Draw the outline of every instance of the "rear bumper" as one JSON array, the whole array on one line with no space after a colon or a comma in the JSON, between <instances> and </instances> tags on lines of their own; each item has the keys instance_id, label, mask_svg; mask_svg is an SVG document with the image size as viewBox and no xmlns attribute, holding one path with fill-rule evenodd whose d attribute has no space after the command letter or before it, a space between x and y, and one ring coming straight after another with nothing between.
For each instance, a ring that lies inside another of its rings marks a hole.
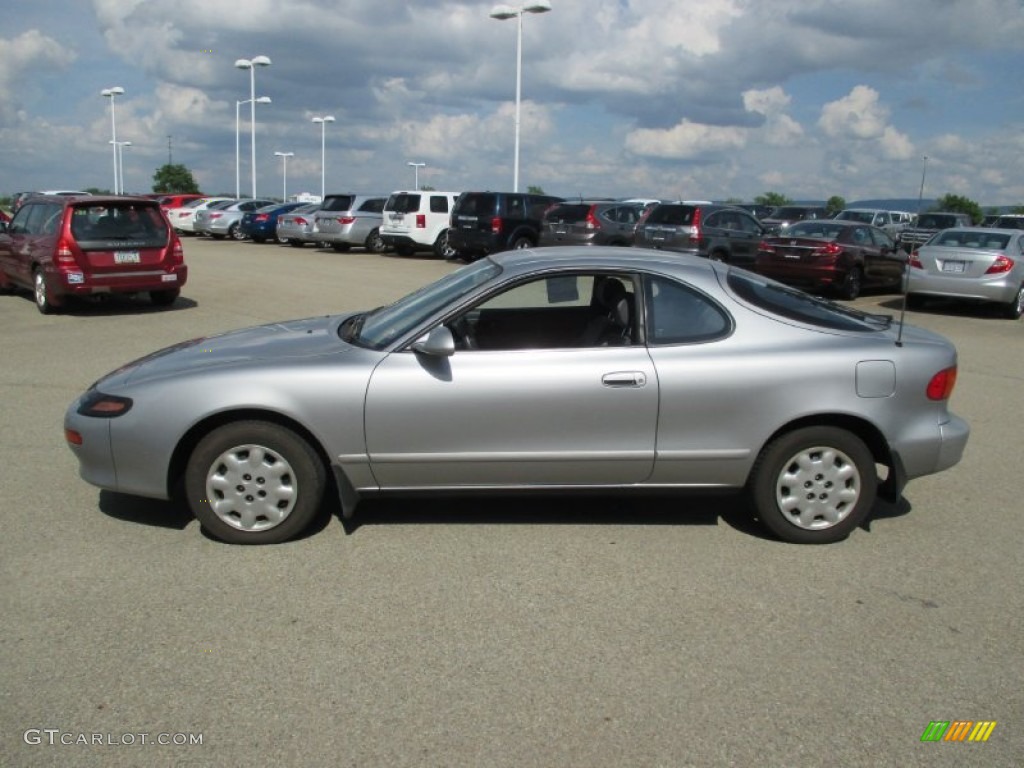
<instances>
[{"instance_id":1,"label":"rear bumper","mask_svg":"<svg viewBox=\"0 0 1024 768\"><path fill-rule=\"evenodd\" d=\"M951 277L932 274L921 274L921 270L909 269L907 283L907 293L962 299L1007 303L1015 300L1020 288L1019 280L1011 279L1009 274L993 276L989 279L979 278Z\"/></svg>"},{"instance_id":2,"label":"rear bumper","mask_svg":"<svg viewBox=\"0 0 1024 768\"><path fill-rule=\"evenodd\" d=\"M188 271L187 265L182 264L168 269L155 266L134 271L94 273L73 270L48 272L47 276L50 288L56 294L80 296L107 293L129 293L172 290L184 286L187 281Z\"/></svg>"}]
</instances>

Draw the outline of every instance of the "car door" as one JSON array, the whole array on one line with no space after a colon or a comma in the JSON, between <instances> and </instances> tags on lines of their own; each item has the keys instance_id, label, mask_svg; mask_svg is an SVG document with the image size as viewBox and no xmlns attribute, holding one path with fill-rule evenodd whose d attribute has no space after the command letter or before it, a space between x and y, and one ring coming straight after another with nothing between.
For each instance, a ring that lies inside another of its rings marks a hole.
<instances>
[{"instance_id":1,"label":"car door","mask_svg":"<svg viewBox=\"0 0 1024 768\"><path fill-rule=\"evenodd\" d=\"M892 285L899 284L902 279L906 264L905 254L897 248L895 241L885 232L876 228L867 228L873 243L873 247L865 252L866 276L873 284L882 285Z\"/></svg>"},{"instance_id":2,"label":"car door","mask_svg":"<svg viewBox=\"0 0 1024 768\"><path fill-rule=\"evenodd\" d=\"M594 286L607 275L561 273L521 283L448 320L445 325L455 330L458 347L449 357L433 357L407 348L390 354L375 368L368 387L365 410L367 450L374 475L381 488L548 487L625 485L642 482L652 471L658 408L658 382L647 348L638 342L636 317L630 319L630 335L620 344L581 346L579 341L589 322L606 310L596 305ZM623 275L622 282L632 287L632 279Z\"/></svg>"}]
</instances>

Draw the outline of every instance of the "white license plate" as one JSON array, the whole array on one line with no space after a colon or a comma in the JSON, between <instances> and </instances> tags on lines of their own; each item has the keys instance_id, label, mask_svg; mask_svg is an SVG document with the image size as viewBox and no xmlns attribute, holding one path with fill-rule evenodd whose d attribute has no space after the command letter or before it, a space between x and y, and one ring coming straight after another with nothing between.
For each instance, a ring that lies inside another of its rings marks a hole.
<instances>
[{"instance_id":1,"label":"white license plate","mask_svg":"<svg viewBox=\"0 0 1024 768\"><path fill-rule=\"evenodd\" d=\"M137 251L122 251L114 253L114 261L118 264L135 264L140 263L140 253Z\"/></svg>"},{"instance_id":2,"label":"white license plate","mask_svg":"<svg viewBox=\"0 0 1024 768\"><path fill-rule=\"evenodd\" d=\"M965 272L966 266L966 261L945 261L942 265L942 272L961 273Z\"/></svg>"}]
</instances>

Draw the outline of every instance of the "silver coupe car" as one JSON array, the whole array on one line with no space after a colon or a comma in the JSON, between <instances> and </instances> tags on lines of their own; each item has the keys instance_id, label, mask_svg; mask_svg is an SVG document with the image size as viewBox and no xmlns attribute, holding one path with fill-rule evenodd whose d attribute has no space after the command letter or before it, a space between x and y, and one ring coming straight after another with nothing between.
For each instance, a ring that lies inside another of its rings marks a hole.
<instances>
[{"instance_id":1,"label":"silver coupe car","mask_svg":"<svg viewBox=\"0 0 1024 768\"><path fill-rule=\"evenodd\" d=\"M373 494L507 493L517 491L621 492L732 489L748 492L755 516L782 540L816 544L843 539L868 516L878 494L896 500L909 480L949 468L961 460L969 426L947 409L957 372L957 354L949 340L928 331L824 301L749 272L697 257L629 248L555 247L498 253L462 268L394 303L371 311L283 322L187 341L132 362L98 381L66 410L65 433L85 480L99 487L146 497L171 499L178 490L208 533L231 543L273 543L295 537L313 521L327 489L339 494L343 516L352 516L360 499Z\"/></svg>"}]
</instances>

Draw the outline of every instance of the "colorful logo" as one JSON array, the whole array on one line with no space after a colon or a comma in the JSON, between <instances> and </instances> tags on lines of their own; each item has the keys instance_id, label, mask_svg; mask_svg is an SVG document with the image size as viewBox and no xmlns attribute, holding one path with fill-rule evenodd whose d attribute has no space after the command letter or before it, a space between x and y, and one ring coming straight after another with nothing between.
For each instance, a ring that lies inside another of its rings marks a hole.
<instances>
[{"instance_id":1,"label":"colorful logo","mask_svg":"<svg viewBox=\"0 0 1024 768\"><path fill-rule=\"evenodd\" d=\"M925 742L936 742L940 741L957 742L984 742L988 740L997 724L997 721L931 721L923 732L920 741Z\"/></svg>"}]
</instances>

